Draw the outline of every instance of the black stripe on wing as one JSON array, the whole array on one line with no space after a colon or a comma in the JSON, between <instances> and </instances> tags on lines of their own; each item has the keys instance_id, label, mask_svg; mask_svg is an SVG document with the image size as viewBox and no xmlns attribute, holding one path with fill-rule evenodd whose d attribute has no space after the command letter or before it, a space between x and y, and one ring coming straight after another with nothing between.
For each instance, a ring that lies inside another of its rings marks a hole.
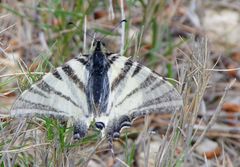
<instances>
[{"instance_id":1,"label":"black stripe on wing","mask_svg":"<svg viewBox=\"0 0 240 167\"><path fill-rule=\"evenodd\" d=\"M53 76L60 80L62 80L62 78L57 70L58 69L55 69L52 74L53 74Z\"/></svg>"},{"instance_id":2,"label":"black stripe on wing","mask_svg":"<svg viewBox=\"0 0 240 167\"><path fill-rule=\"evenodd\" d=\"M173 89L170 91L166 92L160 96L157 97L153 99L148 99L150 100L146 101L141 105L134 109L135 110L141 110L143 108L148 107L155 106L164 102L173 102L173 104L175 100L177 100L178 95L176 94L174 89Z\"/></svg>"},{"instance_id":3,"label":"black stripe on wing","mask_svg":"<svg viewBox=\"0 0 240 167\"><path fill-rule=\"evenodd\" d=\"M37 87L43 91L47 93L54 93L54 94L59 96L70 102L75 106L79 108L81 108L81 106L80 106L75 102L68 96L67 96L56 90L48 84L43 80L41 82L37 84Z\"/></svg>"},{"instance_id":4,"label":"black stripe on wing","mask_svg":"<svg viewBox=\"0 0 240 167\"><path fill-rule=\"evenodd\" d=\"M86 65L87 64L87 60L81 57L75 57L74 59L81 63L82 65ZM87 58L87 57L86 56L86 58Z\"/></svg>"},{"instance_id":5,"label":"black stripe on wing","mask_svg":"<svg viewBox=\"0 0 240 167\"><path fill-rule=\"evenodd\" d=\"M133 65L133 62L129 60L125 62L124 66L121 70L120 74L113 80L111 88L111 91L115 91L113 90L116 89L120 83L126 76L127 74L130 70Z\"/></svg>"},{"instance_id":6,"label":"black stripe on wing","mask_svg":"<svg viewBox=\"0 0 240 167\"><path fill-rule=\"evenodd\" d=\"M119 57L119 55L116 55L112 56L109 58L108 59L110 64L113 64Z\"/></svg>"},{"instance_id":7,"label":"black stripe on wing","mask_svg":"<svg viewBox=\"0 0 240 167\"><path fill-rule=\"evenodd\" d=\"M140 85L125 96L122 101L121 101L117 104L115 105L117 106L121 105L123 102L139 91L140 91L148 87L157 79L154 75L150 74Z\"/></svg>"},{"instance_id":8,"label":"black stripe on wing","mask_svg":"<svg viewBox=\"0 0 240 167\"><path fill-rule=\"evenodd\" d=\"M71 78L71 79L74 83L81 91L86 92L85 87L83 83L78 77L75 73L75 71L69 66L71 65L65 64L62 68L62 69L67 76Z\"/></svg>"},{"instance_id":9,"label":"black stripe on wing","mask_svg":"<svg viewBox=\"0 0 240 167\"><path fill-rule=\"evenodd\" d=\"M36 94L44 98L48 98L48 96L47 96L43 93L37 90L33 87L31 87L28 91L34 94Z\"/></svg>"},{"instance_id":10,"label":"black stripe on wing","mask_svg":"<svg viewBox=\"0 0 240 167\"><path fill-rule=\"evenodd\" d=\"M160 79L159 78L159 82L158 80L150 89L149 92L153 91L158 88L164 84L166 84L164 80ZM169 85L170 89L173 89L173 87Z\"/></svg>"},{"instance_id":11,"label":"black stripe on wing","mask_svg":"<svg viewBox=\"0 0 240 167\"><path fill-rule=\"evenodd\" d=\"M14 107L15 111L17 109L33 109L47 111L53 111L57 113L66 113L62 111L55 108L51 106L39 103L32 102L28 100L24 99L20 97L18 100L21 102L23 103L21 103L17 102L21 105L17 106Z\"/></svg>"},{"instance_id":12,"label":"black stripe on wing","mask_svg":"<svg viewBox=\"0 0 240 167\"><path fill-rule=\"evenodd\" d=\"M149 108L142 110L138 111L138 110L133 111L130 115L130 117L131 121L132 121L137 118L143 116L144 116L148 114L156 113L157 114L171 113L177 109L180 109L180 106L164 106L162 107L153 108Z\"/></svg>"},{"instance_id":13,"label":"black stripe on wing","mask_svg":"<svg viewBox=\"0 0 240 167\"><path fill-rule=\"evenodd\" d=\"M133 77L138 74L141 70L142 69L142 65L138 64L137 65L131 77Z\"/></svg>"}]
</instances>

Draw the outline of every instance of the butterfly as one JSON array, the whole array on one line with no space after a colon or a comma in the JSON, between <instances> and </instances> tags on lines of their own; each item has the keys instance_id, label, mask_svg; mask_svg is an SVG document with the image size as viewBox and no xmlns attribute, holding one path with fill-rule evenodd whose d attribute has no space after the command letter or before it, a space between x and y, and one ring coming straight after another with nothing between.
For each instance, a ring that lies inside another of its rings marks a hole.
<instances>
[{"instance_id":1,"label":"butterfly","mask_svg":"<svg viewBox=\"0 0 240 167\"><path fill-rule=\"evenodd\" d=\"M57 68L51 73L46 74L40 81L34 84L27 90L23 92L13 105L10 112L12 117L43 116L52 116L56 118L62 118L73 121L74 128L73 135L74 139L81 139L87 134L90 123L94 120L96 128L102 131L104 136L111 140L120 137L120 133L123 128L130 127L133 121L138 117L153 113L170 113L180 109L183 104L182 97L174 87L162 77L152 71L148 68L123 56L118 54L104 53L102 50L104 43L97 39L94 43L94 50L92 54L86 55L81 55L74 58Z\"/></svg>"}]
</instances>

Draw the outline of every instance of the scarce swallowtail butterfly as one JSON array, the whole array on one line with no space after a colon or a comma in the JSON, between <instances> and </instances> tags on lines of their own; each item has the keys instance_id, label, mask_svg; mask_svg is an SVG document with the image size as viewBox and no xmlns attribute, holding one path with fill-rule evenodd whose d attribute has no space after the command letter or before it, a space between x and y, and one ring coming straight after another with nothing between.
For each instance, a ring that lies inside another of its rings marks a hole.
<instances>
[{"instance_id":1,"label":"scarce swallowtail butterfly","mask_svg":"<svg viewBox=\"0 0 240 167\"><path fill-rule=\"evenodd\" d=\"M95 119L95 124L98 129L102 130L104 135L109 139L119 138L122 127L130 127L133 120L141 116L152 113L169 113L180 109L183 104L181 96L173 86L163 78L150 70L150 69L140 64L118 54L109 54L102 51L102 41L95 41L93 54L87 55L81 55L69 61L57 68L51 73L46 74L40 81L32 85L29 89L24 91L16 101L12 107L11 112L11 116L15 117L36 116L34 115L52 116L56 118L64 118L73 120L74 124L74 139L80 139L86 135L91 122Z\"/></svg>"}]
</instances>

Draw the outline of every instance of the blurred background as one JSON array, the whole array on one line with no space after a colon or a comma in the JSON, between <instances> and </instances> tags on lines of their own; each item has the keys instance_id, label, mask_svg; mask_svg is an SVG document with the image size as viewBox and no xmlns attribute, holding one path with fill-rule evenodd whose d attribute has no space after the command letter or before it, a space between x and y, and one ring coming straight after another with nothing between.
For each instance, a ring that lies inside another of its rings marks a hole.
<instances>
[{"instance_id":1,"label":"blurred background","mask_svg":"<svg viewBox=\"0 0 240 167\"><path fill-rule=\"evenodd\" d=\"M148 117L149 132L154 131L158 134L149 135L143 142L139 134L143 128L144 118L137 120L128 139L123 137L122 142L116 142L115 144L119 161L115 161L104 151L97 153L94 158L88 161L89 166L128 166L152 166L156 165L163 166L167 164L171 166L240 166L240 147L239 143L240 135L240 124L239 120L240 102L240 2L236 0L213 0L209 1L187 0L159 0L155 1L141 0L118 0L98 1L90 0L86 1L80 0L71 1L59 0L34 1L30 0L2 0L0 6L0 112L1 132L0 137L4 138L6 134L6 128L10 121L8 117L10 107L18 95L32 84L40 79L44 74L61 65L80 53L91 54L91 44L94 36L99 38L107 36L104 40L107 52L121 53L125 56L141 63L167 78L174 78L180 82L171 81L179 90L183 94L184 104L183 116L171 121L177 126L175 135L170 134L174 129L166 131L172 115ZM5 143L0 142L0 152L1 164L3 165ZM26 165L33 165L34 161L31 157ZM16 158L15 164L21 164L21 160ZM127 22L118 26L124 18ZM230 90L229 83L233 83ZM168 149L165 155L161 154ZM20 147L26 147L23 143ZM31 155L31 151L25 154ZM169 135L164 135L167 131Z\"/></svg>"}]
</instances>

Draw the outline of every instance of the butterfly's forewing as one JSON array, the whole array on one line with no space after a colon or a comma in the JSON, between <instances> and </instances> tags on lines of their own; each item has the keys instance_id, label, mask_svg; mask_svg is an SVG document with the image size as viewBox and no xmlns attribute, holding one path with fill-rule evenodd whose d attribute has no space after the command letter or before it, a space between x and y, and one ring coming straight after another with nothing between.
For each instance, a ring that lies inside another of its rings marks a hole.
<instances>
[{"instance_id":1,"label":"butterfly's forewing","mask_svg":"<svg viewBox=\"0 0 240 167\"><path fill-rule=\"evenodd\" d=\"M88 118L88 110L85 89L87 73L85 69L86 60L86 56L80 56L76 58L69 61L62 66L55 69L53 73L49 73L44 76L40 81L30 87L30 89L24 91L14 104L11 110L11 115L15 117L33 115L50 115L58 118L60 117L71 118L76 122L81 120L89 124Z\"/></svg>"},{"instance_id":2,"label":"butterfly's forewing","mask_svg":"<svg viewBox=\"0 0 240 167\"><path fill-rule=\"evenodd\" d=\"M177 91L170 83L166 81L160 76L154 73L148 68L143 66L136 62L133 62L125 57L116 55L112 55L108 57L111 65L108 75L111 89L111 93L109 97L109 106L108 111L109 117L114 120L109 122L110 131L121 130L122 126L126 125L128 126L130 122L139 116L145 115L151 113L168 113L173 112L177 110L182 107L182 99ZM105 132L108 133L113 133L111 132ZM109 129L106 130L109 131Z\"/></svg>"}]
</instances>

